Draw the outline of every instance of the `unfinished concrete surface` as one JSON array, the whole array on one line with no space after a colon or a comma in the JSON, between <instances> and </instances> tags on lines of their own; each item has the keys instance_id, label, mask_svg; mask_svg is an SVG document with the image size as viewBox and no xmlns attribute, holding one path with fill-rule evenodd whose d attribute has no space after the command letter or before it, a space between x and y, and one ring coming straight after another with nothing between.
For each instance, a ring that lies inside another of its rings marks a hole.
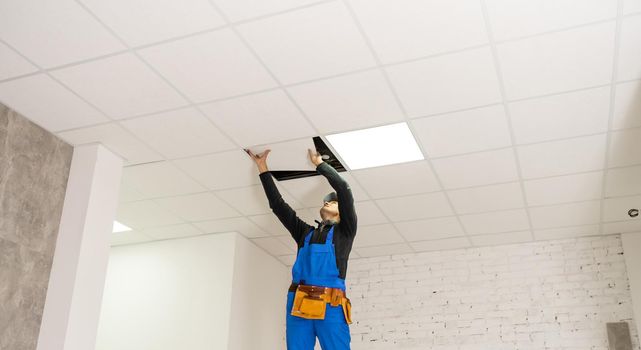
<instances>
[{"instance_id":1,"label":"unfinished concrete surface","mask_svg":"<svg viewBox=\"0 0 641 350\"><path fill-rule=\"evenodd\" d=\"M73 148L52 134L0 103L0 282L0 349L23 350L35 349L38 337L47 288L63 204Z\"/></svg>"}]
</instances>

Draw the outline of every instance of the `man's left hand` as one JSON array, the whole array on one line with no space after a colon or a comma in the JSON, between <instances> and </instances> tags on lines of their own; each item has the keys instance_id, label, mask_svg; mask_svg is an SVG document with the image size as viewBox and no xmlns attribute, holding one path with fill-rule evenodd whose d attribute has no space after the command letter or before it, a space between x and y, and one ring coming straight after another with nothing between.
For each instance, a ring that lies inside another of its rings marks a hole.
<instances>
[{"instance_id":1,"label":"man's left hand","mask_svg":"<svg viewBox=\"0 0 641 350\"><path fill-rule=\"evenodd\" d=\"M324 161L323 160L321 154L314 150L308 149L309 158L312 163L316 166L317 166Z\"/></svg>"}]
</instances>

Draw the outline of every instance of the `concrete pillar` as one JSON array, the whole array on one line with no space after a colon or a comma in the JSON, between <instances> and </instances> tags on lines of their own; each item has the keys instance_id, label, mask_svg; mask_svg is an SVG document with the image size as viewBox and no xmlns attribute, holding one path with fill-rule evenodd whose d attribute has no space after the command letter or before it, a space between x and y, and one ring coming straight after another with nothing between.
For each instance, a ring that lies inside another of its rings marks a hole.
<instances>
[{"instance_id":1,"label":"concrete pillar","mask_svg":"<svg viewBox=\"0 0 641 350\"><path fill-rule=\"evenodd\" d=\"M94 349L106 272L109 255L113 221L116 213L123 162L121 158L99 144L90 144L77 147L74 150L51 271L38 341L37 350L89 350Z\"/></svg>"}]
</instances>

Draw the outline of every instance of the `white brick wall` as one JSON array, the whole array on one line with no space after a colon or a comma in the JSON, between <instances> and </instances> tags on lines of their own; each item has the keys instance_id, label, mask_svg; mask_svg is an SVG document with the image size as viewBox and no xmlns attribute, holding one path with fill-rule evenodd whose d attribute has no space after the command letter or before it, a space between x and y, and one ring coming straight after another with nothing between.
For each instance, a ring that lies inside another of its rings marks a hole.
<instances>
[{"instance_id":1,"label":"white brick wall","mask_svg":"<svg viewBox=\"0 0 641 350\"><path fill-rule=\"evenodd\" d=\"M354 322L351 326L353 350L365 349L514 350L536 349L573 350L608 350L605 322L629 321L635 350L641 350L633 321L630 291L620 239L619 235L612 235L459 250L398 255L350 260L348 275L348 295L352 301Z\"/></svg>"}]
</instances>

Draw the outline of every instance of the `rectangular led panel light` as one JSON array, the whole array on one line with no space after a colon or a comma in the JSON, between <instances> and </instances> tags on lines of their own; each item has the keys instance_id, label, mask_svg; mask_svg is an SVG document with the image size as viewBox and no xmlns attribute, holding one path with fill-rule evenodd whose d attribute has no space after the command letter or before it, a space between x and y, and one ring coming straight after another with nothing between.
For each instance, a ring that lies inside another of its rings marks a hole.
<instances>
[{"instance_id":1,"label":"rectangular led panel light","mask_svg":"<svg viewBox=\"0 0 641 350\"><path fill-rule=\"evenodd\" d=\"M133 230L127 226L116 221L114 221L113 226L112 232L115 233L129 231Z\"/></svg>"},{"instance_id":2,"label":"rectangular led panel light","mask_svg":"<svg viewBox=\"0 0 641 350\"><path fill-rule=\"evenodd\" d=\"M342 133L328 135L327 139L349 168L353 170L386 165L401 163L425 159L414 137L406 123L400 123Z\"/></svg>"}]
</instances>

